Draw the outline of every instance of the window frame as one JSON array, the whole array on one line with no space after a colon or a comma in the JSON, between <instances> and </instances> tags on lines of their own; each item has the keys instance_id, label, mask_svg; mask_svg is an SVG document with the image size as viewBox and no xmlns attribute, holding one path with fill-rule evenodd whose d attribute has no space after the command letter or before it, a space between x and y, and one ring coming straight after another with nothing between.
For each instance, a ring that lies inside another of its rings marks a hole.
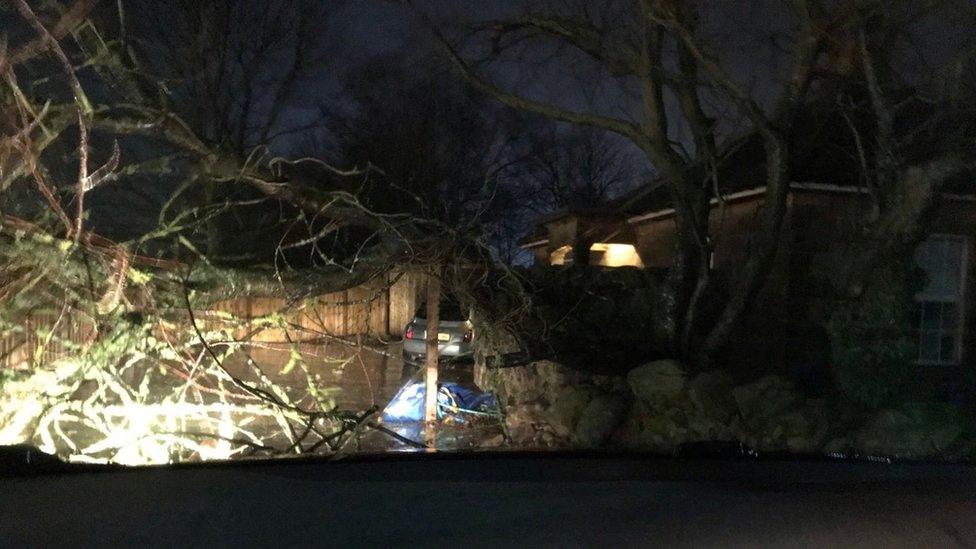
<instances>
[{"instance_id":1,"label":"window frame","mask_svg":"<svg viewBox=\"0 0 976 549\"><path fill-rule=\"evenodd\" d=\"M944 233L928 233L919 245L929 240L955 241L961 243L962 247L960 258L959 287L955 301L940 300L931 298L925 299L920 297L921 292L917 292L912 301L920 306L920 314L924 315L924 303L956 303L957 307L956 332L958 333L953 360L945 361L940 359L932 360L922 358L921 342L922 332L921 323L925 318L919 319L919 327L913 330L913 334L916 340L916 351L915 364L922 366L957 366L963 362L965 330L968 272L969 240L968 236L962 234Z\"/></svg>"}]
</instances>

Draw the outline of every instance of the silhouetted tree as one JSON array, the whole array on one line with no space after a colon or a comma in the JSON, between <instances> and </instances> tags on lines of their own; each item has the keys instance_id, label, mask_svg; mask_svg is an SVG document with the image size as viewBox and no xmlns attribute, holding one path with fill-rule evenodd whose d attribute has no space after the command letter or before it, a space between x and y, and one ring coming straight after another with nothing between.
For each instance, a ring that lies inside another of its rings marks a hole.
<instances>
[{"instance_id":1,"label":"silhouetted tree","mask_svg":"<svg viewBox=\"0 0 976 549\"><path fill-rule=\"evenodd\" d=\"M511 16L476 21L464 28L414 9L414 13L440 43L464 80L508 107L566 123L618 134L640 149L660 176L675 210L676 239L672 264L655 298L653 337L674 354L704 363L726 346L735 329L748 314L772 267L787 206L790 183L791 146L798 118L816 99L832 99L838 81L858 86L872 99L864 105L874 118L873 137L866 140L879 164L868 167L886 179L877 189L894 198L864 231L869 234L879 230L889 242L899 233L892 224L911 227L931 198L931 191L914 195L923 198L913 207L897 197L908 198L905 188L933 188L966 165L955 153L911 160L898 154L891 141L896 98L907 89L895 71L880 73L881 60L899 50L890 46L934 19L947 26L962 16L951 3L878 2L836 3L815 0L775 3L680 2L669 0L577 0L533 3ZM762 146L763 209L746 260L736 272L718 311L704 301L716 284L710 264L714 237L708 224L712 200L720 197L717 165L744 133L752 133ZM573 76L590 75L590 100L581 105L529 78L523 87L512 83L511 66L550 76L554 66ZM927 69L917 60L908 60L908 72L921 73ZM909 121L921 129L928 121L928 116Z\"/></svg>"}]
</instances>

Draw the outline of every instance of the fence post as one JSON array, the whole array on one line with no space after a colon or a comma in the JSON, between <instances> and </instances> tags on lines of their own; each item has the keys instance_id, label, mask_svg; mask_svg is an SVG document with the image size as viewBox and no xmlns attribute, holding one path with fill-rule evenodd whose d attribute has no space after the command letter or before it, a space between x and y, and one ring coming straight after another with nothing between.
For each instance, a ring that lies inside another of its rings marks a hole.
<instances>
[{"instance_id":1,"label":"fence post","mask_svg":"<svg viewBox=\"0 0 976 549\"><path fill-rule=\"evenodd\" d=\"M342 331L341 335L345 336L349 335L349 311L351 307L349 300L349 293L348 289L343 290L342 299L343 302L341 307L342 315Z\"/></svg>"},{"instance_id":2,"label":"fence post","mask_svg":"<svg viewBox=\"0 0 976 549\"><path fill-rule=\"evenodd\" d=\"M384 276L385 300L384 313L385 311L385 332L383 335L384 338L390 338L392 335L391 327L392 301L392 288L390 282L390 274L386 273Z\"/></svg>"}]
</instances>

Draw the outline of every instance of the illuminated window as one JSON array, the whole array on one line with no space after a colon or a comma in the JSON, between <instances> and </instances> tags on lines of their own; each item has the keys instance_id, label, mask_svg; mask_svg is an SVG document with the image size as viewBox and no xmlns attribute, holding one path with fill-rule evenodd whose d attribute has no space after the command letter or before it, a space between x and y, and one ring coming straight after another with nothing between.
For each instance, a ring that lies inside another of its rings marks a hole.
<instances>
[{"instance_id":1,"label":"illuminated window","mask_svg":"<svg viewBox=\"0 0 976 549\"><path fill-rule=\"evenodd\" d=\"M642 261L634 246L630 244L608 243L594 243L590 249L591 254L590 263L594 265L613 267L629 266L640 267L644 266Z\"/></svg>"},{"instance_id":2,"label":"illuminated window","mask_svg":"<svg viewBox=\"0 0 976 549\"><path fill-rule=\"evenodd\" d=\"M567 265L571 265L573 262L573 251L572 246L564 245L550 253L550 265L556 266Z\"/></svg>"},{"instance_id":3,"label":"illuminated window","mask_svg":"<svg viewBox=\"0 0 976 549\"><path fill-rule=\"evenodd\" d=\"M913 318L917 336L918 350L917 361L921 364L957 364L961 359L963 311L963 295L965 268L965 239L959 236L937 235L928 237L915 251L915 262L926 274L925 287L915 296L915 309Z\"/></svg>"}]
</instances>

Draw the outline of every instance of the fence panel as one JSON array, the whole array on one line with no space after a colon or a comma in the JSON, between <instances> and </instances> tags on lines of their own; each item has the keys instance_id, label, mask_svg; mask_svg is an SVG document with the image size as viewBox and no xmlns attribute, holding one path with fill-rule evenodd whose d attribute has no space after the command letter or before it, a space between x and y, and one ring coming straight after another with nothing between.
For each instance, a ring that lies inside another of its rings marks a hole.
<instances>
[{"instance_id":1,"label":"fence panel","mask_svg":"<svg viewBox=\"0 0 976 549\"><path fill-rule=\"evenodd\" d=\"M254 341L275 342L311 340L320 338L325 334L343 337L362 335L384 338L402 337L404 328L416 312L419 292L426 280L421 272L408 271L401 273L390 273L366 284L343 291L308 298L301 303L290 304L283 299L270 297L246 297L220 301L205 310L195 311L198 324L205 330L226 327L222 312L246 321L233 334L239 338L249 335ZM80 345L91 335L93 327L90 320L75 312L45 311L31 314L23 320L23 330L0 338L0 367L24 367L35 361L50 362L71 352L73 346ZM274 325L258 328L256 323L250 321L276 313L282 315L286 323L295 326L286 330ZM46 342L40 357L34 356L39 344ZM53 337L48 335L55 326Z\"/></svg>"}]
</instances>

